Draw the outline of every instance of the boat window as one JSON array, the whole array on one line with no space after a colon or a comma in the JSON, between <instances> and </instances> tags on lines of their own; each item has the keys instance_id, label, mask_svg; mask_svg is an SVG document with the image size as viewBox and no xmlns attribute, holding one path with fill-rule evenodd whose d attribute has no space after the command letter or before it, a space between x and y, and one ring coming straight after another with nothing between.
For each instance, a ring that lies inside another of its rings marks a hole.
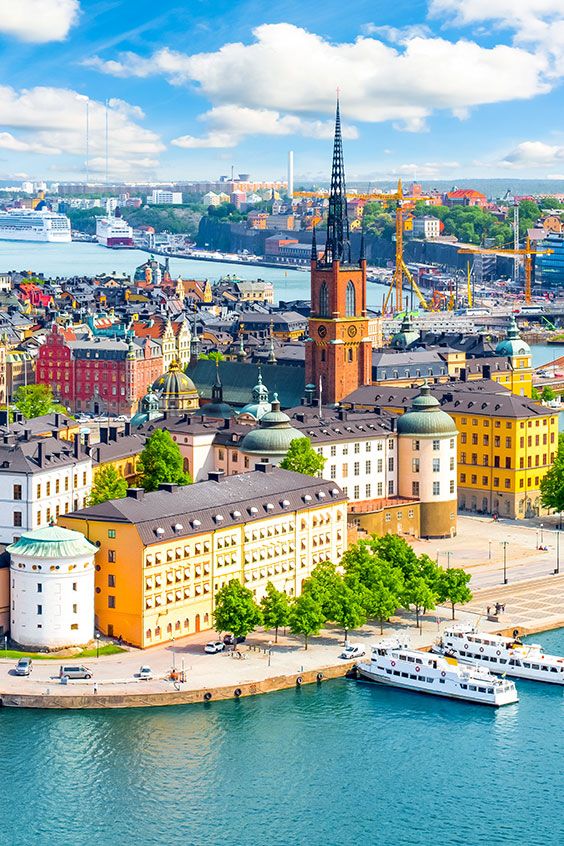
<instances>
[{"instance_id":1,"label":"boat window","mask_svg":"<svg viewBox=\"0 0 564 846\"><path fill-rule=\"evenodd\" d=\"M413 680L417 680L417 675L413 674L411 674L410 673L409 678Z\"/></svg>"},{"instance_id":2,"label":"boat window","mask_svg":"<svg viewBox=\"0 0 564 846\"><path fill-rule=\"evenodd\" d=\"M487 691L489 694L493 694L494 692L493 688L488 688Z\"/></svg>"},{"instance_id":3,"label":"boat window","mask_svg":"<svg viewBox=\"0 0 564 846\"><path fill-rule=\"evenodd\" d=\"M472 685L471 684L469 689L472 691L476 691L477 690L476 686Z\"/></svg>"},{"instance_id":4,"label":"boat window","mask_svg":"<svg viewBox=\"0 0 564 846\"><path fill-rule=\"evenodd\" d=\"M442 678L438 680L440 681L440 683L444 684L445 682L446 681Z\"/></svg>"},{"instance_id":5,"label":"boat window","mask_svg":"<svg viewBox=\"0 0 564 846\"><path fill-rule=\"evenodd\" d=\"M413 663L415 660L415 658L411 656L408 656L407 659L408 661Z\"/></svg>"},{"instance_id":6,"label":"boat window","mask_svg":"<svg viewBox=\"0 0 564 846\"><path fill-rule=\"evenodd\" d=\"M401 655L399 655L400 660L404 660L404 661L408 659L405 657L407 656L399 654Z\"/></svg>"},{"instance_id":7,"label":"boat window","mask_svg":"<svg viewBox=\"0 0 564 846\"><path fill-rule=\"evenodd\" d=\"M540 669L540 666L537 664L532 664L532 668L536 670Z\"/></svg>"},{"instance_id":8,"label":"boat window","mask_svg":"<svg viewBox=\"0 0 564 846\"><path fill-rule=\"evenodd\" d=\"M396 676L400 676L400 672L395 670L394 669L393 674Z\"/></svg>"},{"instance_id":9,"label":"boat window","mask_svg":"<svg viewBox=\"0 0 564 846\"><path fill-rule=\"evenodd\" d=\"M550 671L556 673L557 671L558 670L554 667L550 667Z\"/></svg>"},{"instance_id":10,"label":"boat window","mask_svg":"<svg viewBox=\"0 0 564 846\"><path fill-rule=\"evenodd\" d=\"M409 678L409 674L404 672L401 673L402 678Z\"/></svg>"},{"instance_id":11,"label":"boat window","mask_svg":"<svg viewBox=\"0 0 564 846\"><path fill-rule=\"evenodd\" d=\"M498 663L505 664L507 663L507 659L503 658L500 658Z\"/></svg>"},{"instance_id":12,"label":"boat window","mask_svg":"<svg viewBox=\"0 0 564 846\"><path fill-rule=\"evenodd\" d=\"M497 658L492 656L490 659L490 661L498 663L497 662Z\"/></svg>"},{"instance_id":13,"label":"boat window","mask_svg":"<svg viewBox=\"0 0 564 846\"><path fill-rule=\"evenodd\" d=\"M484 693L486 692L486 688L480 687L479 686L478 691Z\"/></svg>"},{"instance_id":14,"label":"boat window","mask_svg":"<svg viewBox=\"0 0 564 846\"><path fill-rule=\"evenodd\" d=\"M465 690L467 689L467 685L465 684L460 684L460 688Z\"/></svg>"}]
</instances>

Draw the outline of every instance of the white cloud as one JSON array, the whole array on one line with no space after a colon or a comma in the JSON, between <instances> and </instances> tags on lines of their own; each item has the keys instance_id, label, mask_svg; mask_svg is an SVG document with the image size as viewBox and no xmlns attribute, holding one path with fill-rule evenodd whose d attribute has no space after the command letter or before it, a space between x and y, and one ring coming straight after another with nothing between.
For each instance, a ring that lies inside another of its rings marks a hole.
<instances>
[{"instance_id":1,"label":"white cloud","mask_svg":"<svg viewBox=\"0 0 564 846\"><path fill-rule=\"evenodd\" d=\"M97 56L87 61L89 65L111 75L145 77L162 74L173 84L196 85L215 107L227 106L278 113L282 117L273 124L277 131L284 117L300 115L309 121L313 116L333 114L334 92L338 85L342 91L342 106L347 120L377 122L391 120L400 128L416 131L424 130L426 118L439 109L466 115L470 108L483 104L530 98L551 88L544 78L547 63L545 58L521 48L501 45L486 49L469 40L451 41L419 34L406 34L400 46L392 46L376 38L363 36L352 42L334 43L294 25L283 23L261 25L254 30L254 41L250 44L228 43L212 53L186 54L163 49L146 58L133 53L121 54L117 60L105 61Z\"/></svg>"},{"instance_id":2,"label":"white cloud","mask_svg":"<svg viewBox=\"0 0 564 846\"><path fill-rule=\"evenodd\" d=\"M39 87L18 91L8 86L0 86L0 146L15 152L28 152L53 155L64 154L85 158L86 119L87 97L70 89L47 87ZM153 165L155 155L165 149L157 133L140 126L136 121L144 115L137 107L120 100L110 100L108 112L109 143L110 156L133 171L145 167L148 161ZM92 160L105 155L105 108L103 103L89 99L88 103L90 136L89 152Z\"/></svg>"},{"instance_id":3,"label":"white cloud","mask_svg":"<svg viewBox=\"0 0 564 846\"><path fill-rule=\"evenodd\" d=\"M405 175L415 179L428 179L439 178L445 175L445 171L449 171L460 168L460 164L456 161L446 161L442 162L431 162L403 164L392 171L396 175Z\"/></svg>"},{"instance_id":4,"label":"white cloud","mask_svg":"<svg viewBox=\"0 0 564 846\"><path fill-rule=\"evenodd\" d=\"M559 165L564 165L564 146L554 145L550 145L540 141L526 141L521 143L503 158L500 164L505 167L512 168L538 168Z\"/></svg>"},{"instance_id":5,"label":"white cloud","mask_svg":"<svg viewBox=\"0 0 564 846\"><path fill-rule=\"evenodd\" d=\"M0 0L0 32L27 42L40 43L64 40L67 36L70 29L77 20L80 9L78 0Z\"/></svg>"},{"instance_id":6,"label":"white cloud","mask_svg":"<svg viewBox=\"0 0 564 846\"><path fill-rule=\"evenodd\" d=\"M175 146L183 148L234 148L246 135L274 135L283 136L296 134L321 139L331 139L335 128L332 121L306 120L294 115L283 115L276 111L264 109L255 109L230 105L222 105L214 108L199 118L206 123L208 130L207 134L201 137L186 135L173 139L171 143ZM355 138L359 135L354 127L343 126L343 137L348 138Z\"/></svg>"}]
</instances>

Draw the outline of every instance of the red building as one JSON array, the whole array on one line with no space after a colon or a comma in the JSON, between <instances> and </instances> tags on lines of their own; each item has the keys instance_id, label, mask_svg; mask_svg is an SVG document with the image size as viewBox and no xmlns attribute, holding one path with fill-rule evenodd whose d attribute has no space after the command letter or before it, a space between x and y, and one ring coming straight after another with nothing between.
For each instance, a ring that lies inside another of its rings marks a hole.
<instances>
[{"instance_id":1,"label":"red building","mask_svg":"<svg viewBox=\"0 0 564 846\"><path fill-rule=\"evenodd\" d=\"M35 382L52 386L56 399L73 411L80 412L123 414L131 415L136 412L138 400L146 393L147 387L164 372L162 346L150 338L138 339L129 341L97 339L90 341L66 340L60 328L55 324L39 351Z\"/></svg>"},{"instance_id":2,"label":"red building","mask_svg":"<svg viewBox=\"0 0 564 846\"><path fill-rule=\"evenodd\" d=\"M473 189L456 189L446 194L444 201L446 206L475 206L483 208L487 205L487 196L478 191Z\"/></svg>"}]
</instances>

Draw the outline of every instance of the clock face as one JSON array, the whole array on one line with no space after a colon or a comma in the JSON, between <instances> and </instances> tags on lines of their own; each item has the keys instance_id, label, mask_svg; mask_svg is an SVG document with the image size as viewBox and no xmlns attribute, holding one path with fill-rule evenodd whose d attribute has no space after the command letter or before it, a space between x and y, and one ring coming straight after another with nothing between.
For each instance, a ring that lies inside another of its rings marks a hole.
<instances>
[{"instance_id":1,"label":"clock face","mask_svg":"<svg viewBox=\"0 0 564 846\"><path fill-rule=\"evenodd\" d=\"M326 337L327 331L327 330L326 326L322 325L318 327L318 336L322 338Z\"/></svg>"},{"instance_id":2,"label":"clock face","mask_svg":"<svg viewBox=\"0 0 564 846\"><path fill-rule=\"evenodd\" d=\"M348 331L348 333L349 337L353 338L356 336L357 332L357 327L353 326L350 326L347 331Z\"/></svg>"}]
</instances>

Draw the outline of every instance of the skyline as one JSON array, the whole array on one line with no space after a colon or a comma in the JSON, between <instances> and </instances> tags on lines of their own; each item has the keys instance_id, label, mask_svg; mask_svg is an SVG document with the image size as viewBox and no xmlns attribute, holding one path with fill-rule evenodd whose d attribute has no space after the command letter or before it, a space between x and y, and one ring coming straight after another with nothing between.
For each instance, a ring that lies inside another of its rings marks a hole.
<instances>
[{"instance_id":1,"label":"skyline","mask_svg":"<svg viewBox=\"0 0 564 846\"><path fill-rule=\"evenodd\" d=\"M213 178L234 169L258 177L284 178L288 149L296 154L296 179L327 180L336 87L340 88L348 180L503 178L564 179L564 131L554 118L563 111L564 14L546 0L465 0L400 0L392 11L362 0L343 18L341 5L329 0L315 13L292 0L279 12L266 13L256 0L238 2L195 0L190 9L165 1L157 17L149 0L138 0L133 21L126 0L20 0L15 8L6 0L0 0L0 179L85 179L87 100L90 126L90 179L105 179L105 101L109 102L109 181Z\"/></svg>"}]
</instances>

